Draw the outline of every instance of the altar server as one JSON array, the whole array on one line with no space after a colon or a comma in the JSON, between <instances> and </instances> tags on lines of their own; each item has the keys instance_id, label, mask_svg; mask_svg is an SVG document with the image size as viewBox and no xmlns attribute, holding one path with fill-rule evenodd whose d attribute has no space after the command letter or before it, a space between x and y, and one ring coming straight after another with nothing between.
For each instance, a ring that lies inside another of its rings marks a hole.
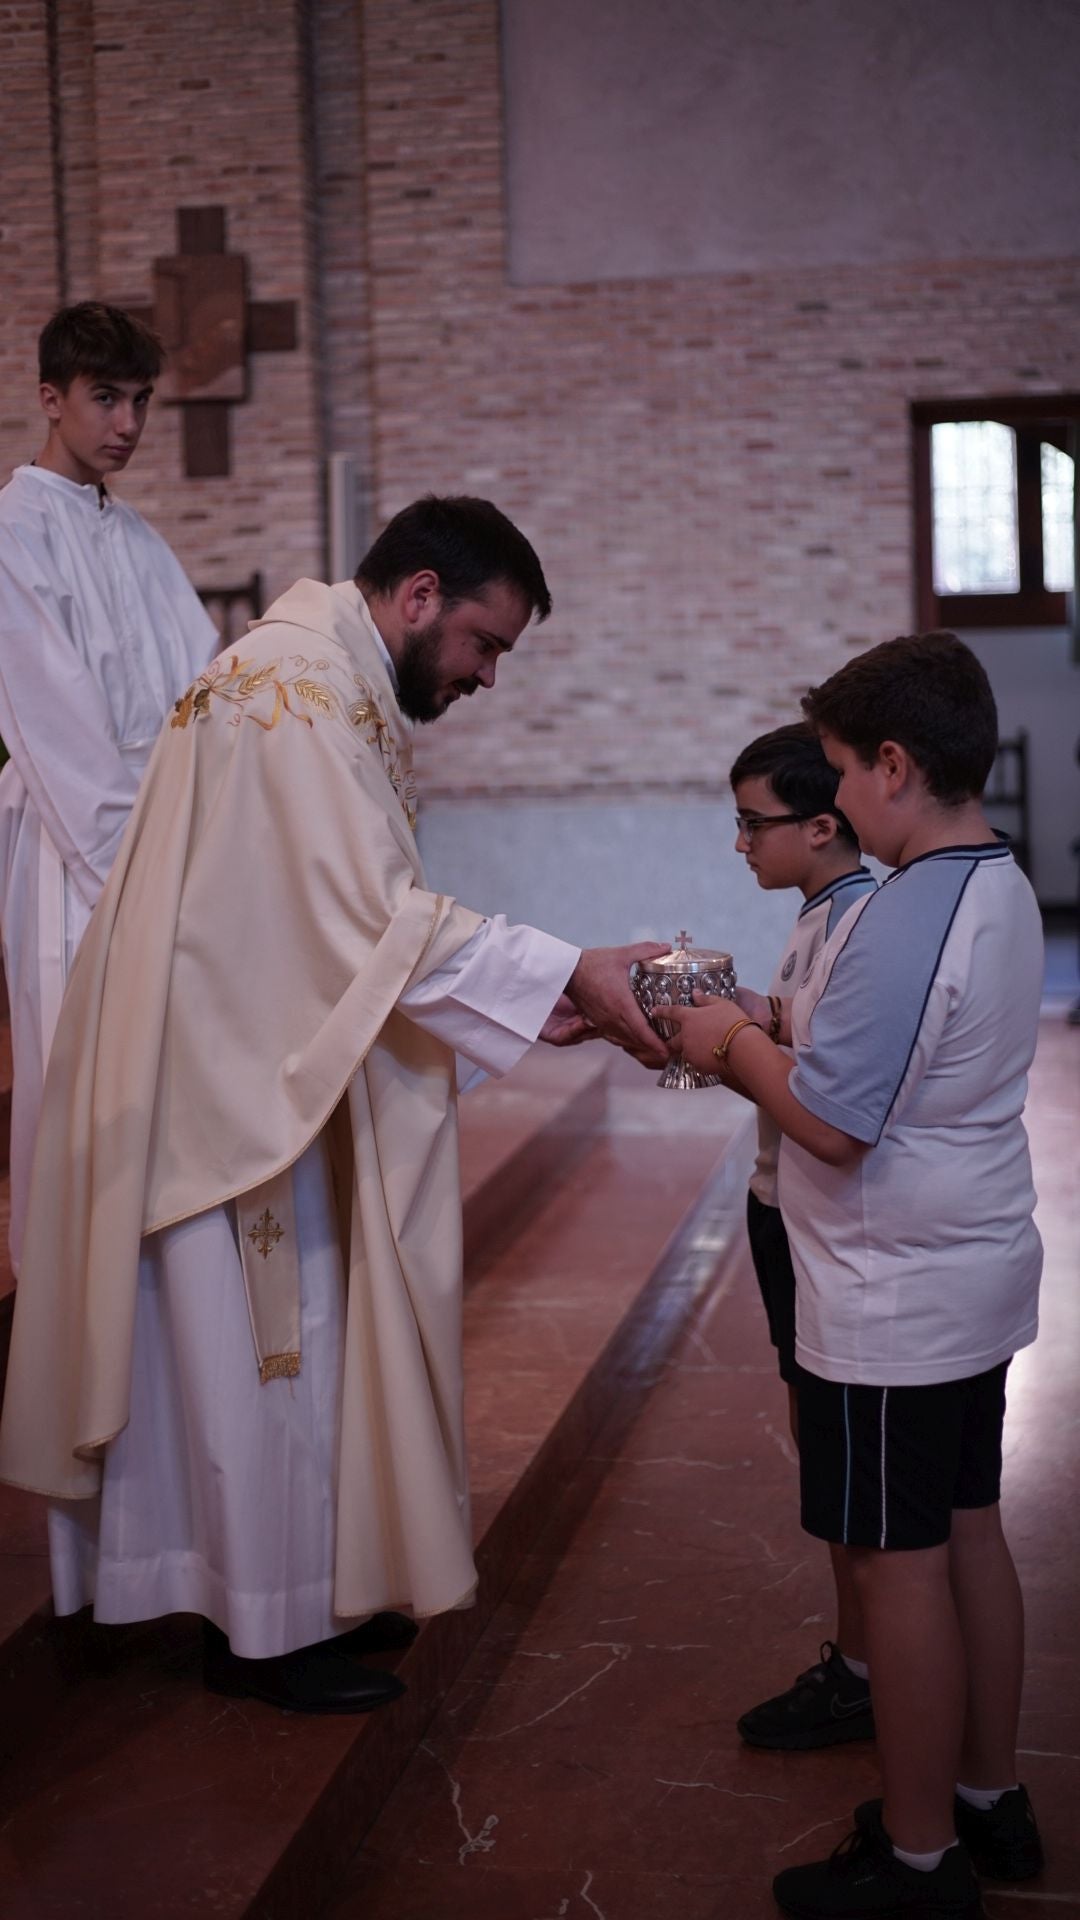
<instances>
[{"instance_id":1,"label":"altar server","mask_svg":"<svg viewBox=\"0 0 1080 1920\"><path fill-rule=\"evenodd\" d=\"M0 775L0 927L11 1012L13 1075L10 1244L13 1269L19 1270L31 1160L44 1071L69 968L113 861L165 712L217 648L216 630L168 545L129 504L113 499L106 482L126 468L141 438L163 356L151 330L116 308L88 302L56 312L39 337L40 396L48 434L35 462L18 467L0 494L0 736L9 756Z\"/></svg>"}]
</instances>

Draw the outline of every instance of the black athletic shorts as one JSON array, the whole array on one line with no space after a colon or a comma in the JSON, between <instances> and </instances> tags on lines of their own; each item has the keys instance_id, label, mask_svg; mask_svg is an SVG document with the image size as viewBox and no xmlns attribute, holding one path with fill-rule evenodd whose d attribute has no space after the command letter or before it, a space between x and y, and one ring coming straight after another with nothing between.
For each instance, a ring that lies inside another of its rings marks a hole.
<instances>
[{"instance_id":1,"label":"black athletic shorts","mask_svg":"<svg viewBox=\"0 0 1080 1920\"><path fill-rule=\"evenodd\" d=\"M898 1550L928 1549L949 1540L953 1509L994 1505L1000 1497L1005 1386L1008 1363L967 1379L933 1385L886 1387L837 1383L797 1370L802 1526L809 1534L833 1543Z\"/></svg>"},{"instance_id":2,"label":"black athletic shorts","mask_svg":"<svg viewBox=\"0 0 1080 1920\"><path fill-rule=\"evenodd\" d=\"M796 1284L787 1235L779 1208L762 1203L750 1190L747 1201L747 1228L754 1265L768 1321L770 1338L777 1351L781 1378L794 1386L800 1372L795 1359L795 1310Z\"/></svg>"}]
</instances>

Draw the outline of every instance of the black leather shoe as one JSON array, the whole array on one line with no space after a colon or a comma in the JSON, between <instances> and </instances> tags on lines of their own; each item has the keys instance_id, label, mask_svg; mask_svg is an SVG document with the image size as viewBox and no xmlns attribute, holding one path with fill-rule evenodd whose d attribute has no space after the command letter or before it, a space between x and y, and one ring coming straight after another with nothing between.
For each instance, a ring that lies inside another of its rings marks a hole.
<instances>
[{"instance_id":1,"label":"black leather shoe","mask_svg":"<svg viewBox=\"0 0 1080 1920\"><path fill-rule=\"evenodd\" d=\"M203 1678L208 1690L230 1697L252 1697L283 1710L308 1713L339 1714L369 1711L392 1702L405 1693L405 1684L392 1673L364 1667L333 1639L270 1659L249 1659L234 1655L224 1634L209 1623L204 1623Z\"/></svg>"},{"instance_id":2,"label":"black leather shoe","mask_svg":"<svg viewBox=\"0 0 1080 1920\"><path fill-rule=\"evenodd\" d=\"M364 1623L342 1634L329 1643L354 1656L362 1656L369 1653L400 1650L410 1646L417 1636L419 1629L415 1621L397 1611L378 1612Z\"/></svg>"}]
</instances>

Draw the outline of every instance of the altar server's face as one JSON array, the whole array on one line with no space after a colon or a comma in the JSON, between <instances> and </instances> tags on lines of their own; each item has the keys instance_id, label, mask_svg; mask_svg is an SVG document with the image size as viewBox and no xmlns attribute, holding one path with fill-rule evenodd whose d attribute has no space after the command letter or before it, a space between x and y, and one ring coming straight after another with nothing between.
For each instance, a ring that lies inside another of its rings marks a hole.
<instances>
[{"instance_id":1,"label":"altar server's face","mask_svg":"<svg viewBox=\"0 0 1080 1920\"><path fill-rule=\"evenodd\" d=\"M459 698L493 686L500 656L511 651L529 619L531 610L519 590L507 581L491 581L477 597L446 606L438 590L437 577L432 573L430 589L422 581L413 605L397 667L402 710L415 721L428 722L440 717Z\"/></svg>"},{"instance_id":2,"label":"altar server's face","mask_svg":"<svg viewBox=\"0 0 1080 1920\"><path fill-rule=\"evenodd\" d=\"M142 435L153 387L147 382L109 378L100 380L77 374L65 390L46 382L41 388L41 403L50 425L50 449L57 462L55 470L79 484L99 484L125 468Z\"/></svg>"}]
</instances>

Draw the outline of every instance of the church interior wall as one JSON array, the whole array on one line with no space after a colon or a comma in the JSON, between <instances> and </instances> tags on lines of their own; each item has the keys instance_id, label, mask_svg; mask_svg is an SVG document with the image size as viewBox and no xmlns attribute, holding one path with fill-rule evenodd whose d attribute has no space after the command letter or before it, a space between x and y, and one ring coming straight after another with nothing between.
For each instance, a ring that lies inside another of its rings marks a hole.
<instances>
[{"instance_id":1,"label":"church interior wall","mask_svg":"<svg viewBox=\"0 0 1080 1920\"><path fill-rule=\"evenodd\" d=\"M367 122L379 516L393 512L425 483L488 491L519 517L546 560L557 603L550 623L526 637L494 702L478 700L420 739L418 757L434 866L474 885L516 848L528 878L524 909L586 939L647 919L635 903L665 897L674 871L682 899L701 899L703 872L734 903L743 873L731 849L726 769L746 739L795 715L800 694L854 651L914 626L911 401L940 395L1067 390L1077 385L1080 264L1076 257L856 262L566 284L510 284L503 82L495 5L422 1L371 8L367 25ZM553 841L576 855L546 866L536 808L547 799ZM658 843L652 825L681 794L686 825ZM482 810L467 803L480 792L499 796L497 854ZM618 808L636 810L636 830L609 842ZM704 792L714 797L715 821L694 809ZM783 102L775 103L775 138L782 143ZM789 159L793 194L804 157Z\"/></svg>"},{"instance_id":2,"label":"church interior wall","mask_svg":"<svg viewBox=\"0 0 1080 1920\"><path fill-rule=\"evenodd\" d=\"M1036 6L1017 0L907 0L900 8L842 0L663 0L544 0L501 0L506 98L510 278L523 285L768 270L782 263L802 266L966 259L1043 259L1074 250L1080 170L1074 76L1080 51L1080 20L1067 2Z\"/></svg>"},{"instance_id":3,"label":"church interior wall","mask_svg":"<svg viewBox=\"0 0 1080 1920\"><path fill-rule=\"evenodd\" d=\"M910 402L941 395L1077 389L1080 262L1072 246L1053 256L786 260L777 250L746 268L514 284L505 61L498 0L239 0L233 6L80 0L56 9L51 59L45 0L12 0L2 29L17 151L5 196L6 273L15 285L0 322L0 460L25 459L37 440L32 348L41 316L63 295L147 302L154 256L174 250L178 206L223 204L230 246L248 257L251 297L297 303L298 350L249 356L250 399L232 409L233 473L220 481L183 479L177 408L160 406L123 489L160 527L199 584L237 580L261 567L269 593L326 566L326 460L351 456L354 554L388 515L425 488L487 492L536 540L555 595L555 614L501 667L498 698L473 700L417 740L433 850L460 836L464 874L482 891L495 867L485 802L497 798L500 855L524 864L547 806L552 844L592 849L596 869L534 885L526 910L554 923L574 897L571 931L587 939L682 874L682 898L728 829L727 766L747 738L794 715L800 694L851 652L914 624ZM806 156L784 142L784 101L774 102L773 137L795 194ZM697 829L643 857L668 806ZM601 875L608 835L630 865L619 884ZM717 883L730 892L742 872L732 854ZM648 164L663 175L669 157L654 139ZM869 192L853 154L847 187Z\"/></svg>"},{"instance_id":4,"label":"church interior wall","mask_svg":"<svg viewBox=\"0 0 1080 1920\"><path fill-rule=\"evenodd\" d=\"M350 571L377 531L373 523L372 398L363 118L363 9L353 0L315 0L303 10L307 51L312 233L319 333L317 390L323 450L327 458L340 457L349 461L350 491L346 538L349 552L341 571Z\"/></svg>"},{"instance_id":5,"label":"church interior wall","mask_svg":"<svg viewBox=\"0 0 1080 1920\"><path fill-rule=\"evenodd\" d=\"M42 437L36 390L36 368L26 345L58 299L57 254L49 74L49 46L46 11L40 0L15 0L0 24L0 62L3 68L3 142L0 148L0 259L3 263L3 297L0 301L0 378L3 384L0 424L3 476L11 465L29 457Z\"/></svg>"},{"instance_id":6,"label":"church interior wall","mask_svg":"<svg viewBox=\"0 0 1080 1920\"><path fill-rule=\"evenodd\" d=\"M1065 629L991 629L966 631L964 637L983 663L995 692L1002 737L1012 737L1024 729L1029 743L1029 794L1032 822L1033 884L1041 901L1057 908L1075 901L1077 893L1077 859L1072 850L1080 824L1080 675L1074 659L1071 634Z\"/></svg>"}]
</instances>

